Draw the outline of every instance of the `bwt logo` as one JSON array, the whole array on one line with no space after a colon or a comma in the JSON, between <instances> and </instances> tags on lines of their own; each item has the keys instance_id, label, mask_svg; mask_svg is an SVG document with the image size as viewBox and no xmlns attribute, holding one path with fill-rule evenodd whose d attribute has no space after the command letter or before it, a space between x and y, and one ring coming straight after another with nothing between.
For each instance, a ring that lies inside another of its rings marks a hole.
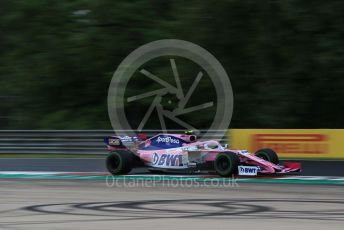
<instances>
[{"instance_id":1,"label":"bwt logo","mask_svg":"<svg viewBox=\"0 0 344 230\"><path fill-rule=\"evenodd\" d=\"M175 139L169 136L163 137L161 137L159 136L156 141L156 142L161 143L159 142L167 143L178 144L180 143L178 139Z\"/></svg>"},{"instance_id":2,"label":"bwt logo","mask_svg":"<svg viewBox=\"0 0 344 230\"><path fill-rule=\"evenodd\" d=\"M250 174L256 174L258 169L256 168L251 167L253 168L244 167L246 168L242 167L241 166L240 171L241 173Z\"/></svg>"},{"instance_id":3,"label":"bwt logo","mask_svg":"<svg viewBox=\"0 0 344 230\"><path fill-rule=\"evenodd\" d=\"M163 154L159 156L157 153L154 153L153 156L153 165L164 166L181 166L182 162L182 155L172 154Z\"/></svg>"},{"instance_id":4,"label":"bwt logo","mask_svg":"<svg viewBox=\"0 0 344 230\"><path fill-rule=\"evenodd\" d=\"M289 154L325 154L328 149L327 136L322 134L256 134L252 135L252 139L251 146L253 150L257 150L263 148L270 148L277 152Z\"/></svg>"},{"instance_id":5,"label":"bwt logo","mask_svg":"<svg viewBox=\"0 0 344 230\"><path fill-rule=\"evenodd\" d=\"M257 175L258 171L258 167L254 166L238 166L239 171L239 175Z\"/></svg>"}]
</instances>

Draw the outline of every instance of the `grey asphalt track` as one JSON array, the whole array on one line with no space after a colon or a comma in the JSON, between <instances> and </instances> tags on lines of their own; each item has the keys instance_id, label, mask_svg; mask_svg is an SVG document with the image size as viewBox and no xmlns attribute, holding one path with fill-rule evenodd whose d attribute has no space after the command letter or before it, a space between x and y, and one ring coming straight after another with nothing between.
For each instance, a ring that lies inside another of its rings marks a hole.
<instances>
[{"instance_id":1,"label":"grey asphalt track","mask_svg":"<svg viewBox=\"0 0 344 230\"><path fill-rule=\"evenodd\" d=\"M87 230L102 229L136 229L144 230L157 229L187 229L191 230L212 229L262 229L266 230L291 229L329 229L333 230L343 229L344 219L343 186L299 185L241 184L236 187L227 187L211 186L205 187L164 185L146 186L121 183L114 186L106 186L105 181L60 181L18 180L0 180L0 229L16 230L79 229Z\"/></svg>"},{"instance_id":2,"label":"grey asphalt track","mask_svg":"<svg viewBox=\"0 0 344 230\"><path fill-rule=\"evenodd\" d=\"M70 158L58 159L53 158L39 159L14 159L0 158L0 171L36 171L79 172L103 172L107 171L105 167L105 156L104 159L95 158L81 159ZM308 176L344 176L344 161L301 161L302 165L302 171L301 175ZM146 170L135 170L134 172L141 172L139 173L149 172Z\"/></svg>"},{"instance_id":3,"label":"grey asphalt track","mask_svg":"<svg viewBox=\"0 0 344 230\"><path fill-rule=\"evenodd\" d=\"M343 186L325 185L279 184L255 184L247 183L223 184L197 183L193 184L169 182L147 183L140 181L112 181L87 179L83 180L60 180L0 179L0 229L16 230L77 229L89 230L98 229L136 229L144 230L153 229L198 229L262 229L266 230L291 229L342 229L344 222L344 195ZM105 159L4 159L0 160L0 171L34 171L107 172L104 163ZM303 175L343 176L344 161L303 161ZM135 170L138 174L146 171Z\"/></svg>"}]
</instances>

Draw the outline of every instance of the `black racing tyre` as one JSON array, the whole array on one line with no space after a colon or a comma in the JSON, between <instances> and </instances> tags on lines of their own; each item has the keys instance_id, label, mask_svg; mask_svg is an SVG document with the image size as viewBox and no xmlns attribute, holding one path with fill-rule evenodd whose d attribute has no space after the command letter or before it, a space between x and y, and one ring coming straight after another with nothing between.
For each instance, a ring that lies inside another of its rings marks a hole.
<instances>
[{"instance_id":1,"label":"black racing tyre","mask_svg":"<svg viewBox=\"0 0 344 230\"><path fill-rule=\"evenodd\" d=\"M109 172L113 175L128 174L131 170L133 165L134 154L128 151L115 151L110 153L106 159L106 166Z\"/></svg>"},{"instance_id":2,"label":"black racing tyre","mask_svg":"<svg viewBox=\"0 0 344 230\"><path fill-rule=\"evenodd\" d=\"M276 153L276 152L271 149L267 148L263 149L261 149L257 151L256 151L255 155L258 157L275 164L277 164L279 163L279 159L277 154Z\"/></svg>"},{"instance_id":3,"label":"black racing tyre","mask_svg":"<svg viewBox=\"0 0 344 230\"><path fill-rule=\"evenodd\" d=\"M237 153L229 152L222 152L224 153L219 153L216 157L214 164L215 171L221 176L229 176L238 172L238 166L240 162L239 157L235 154Z\"/></svg>"}]
</instances>

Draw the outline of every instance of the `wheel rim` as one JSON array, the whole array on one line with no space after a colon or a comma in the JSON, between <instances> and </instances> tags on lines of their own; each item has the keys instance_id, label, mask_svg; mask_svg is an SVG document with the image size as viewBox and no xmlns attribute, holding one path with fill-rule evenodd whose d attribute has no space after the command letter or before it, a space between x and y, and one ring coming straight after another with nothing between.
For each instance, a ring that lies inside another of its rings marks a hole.
<instances>
[{"instance_id":1,"label":"wheel rim","mask_svg":"<svg viewBox=\"0 0 344 230\"><path fill-rule=\"evenodd\" d=\"M108 165L109 169L110 169L115 172L117 172L119 169L121 162L121 160L119 156L115 155L113 155L108 161Z\"/></svg>"},{"instance_id":2,"label":"wheel rim","mask_svg":"<svg viewBox=\"0 0 344 230\"><path fill-rule=\"evenodd\" d=\"M229 170L231 166L231 163L229 159L225 156L221 156L217 159L216 163L217 169L222 172Z\"/></svg>"}]
</instances>

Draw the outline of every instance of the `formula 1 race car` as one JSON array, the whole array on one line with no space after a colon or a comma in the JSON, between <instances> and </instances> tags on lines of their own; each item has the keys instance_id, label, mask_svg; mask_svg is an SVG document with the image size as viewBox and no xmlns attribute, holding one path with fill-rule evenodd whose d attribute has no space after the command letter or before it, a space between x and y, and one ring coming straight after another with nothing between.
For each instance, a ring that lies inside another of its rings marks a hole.
<instances>
[{"instance_id":1,"label":"formula 1 race car","mask_svg":"<svg viewBox=\"0 0 344 230\"><path fill-rule=\"evenodd\" d=\"M226 145L222 146L219 142L214 140L198 141L196 136L191 134L159 134L147 139L144 135L140 134L137 136L111 136L104 139L108 149L110 152L106 160L106 165L109 172L114 175L126 174L130 172L132 168L145 166L152 171L186 171L190 172L205 171L214 171L221 176L229 176L233 174L254 176L258 174L281 174L301 171L301 167L300 163L290 162L284 162L284 165L280 165L277 154L271 149L259 149L256 153L252 154L245 150L238 150L228 149Z\"/></svg>"}]
</instances>

